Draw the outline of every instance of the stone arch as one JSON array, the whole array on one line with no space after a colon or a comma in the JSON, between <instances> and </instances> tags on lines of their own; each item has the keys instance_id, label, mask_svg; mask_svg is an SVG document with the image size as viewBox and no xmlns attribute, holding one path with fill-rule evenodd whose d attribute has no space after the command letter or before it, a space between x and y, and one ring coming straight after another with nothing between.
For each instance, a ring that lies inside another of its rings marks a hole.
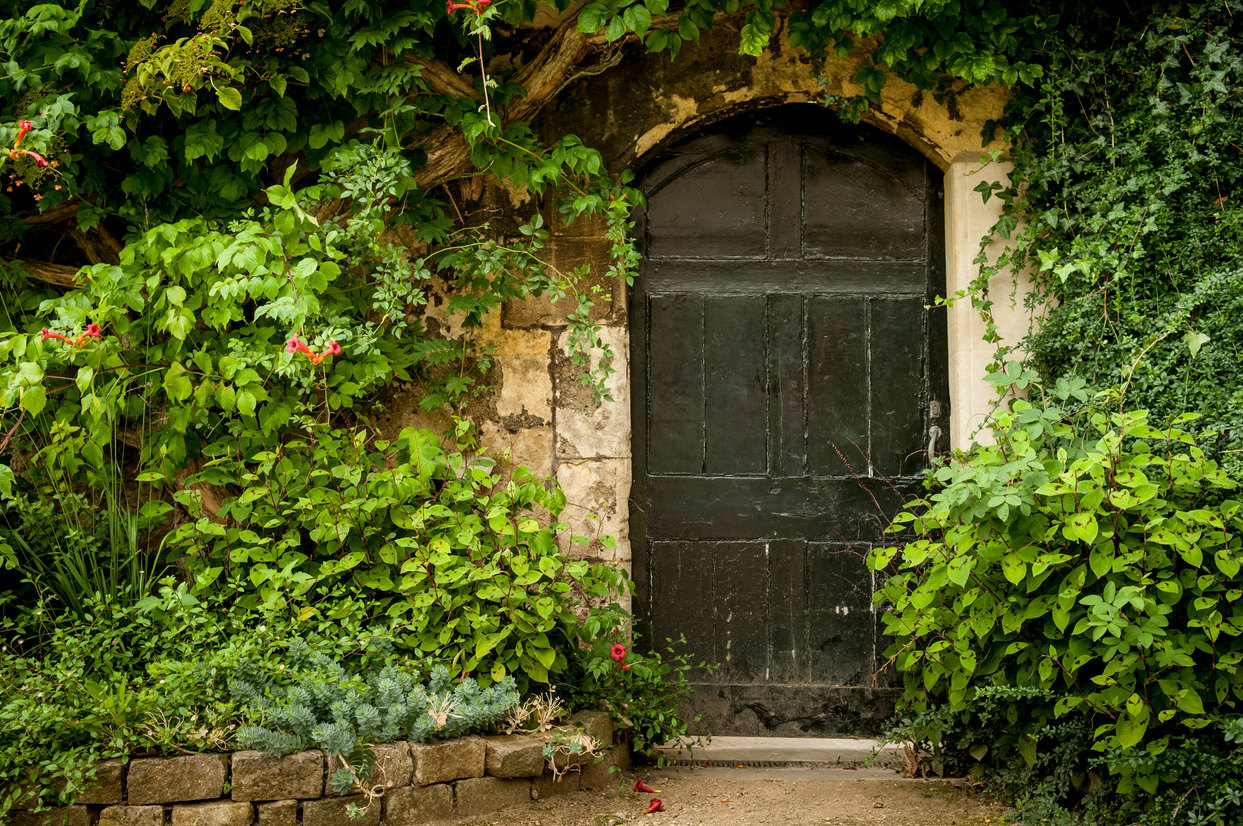
<instances>
[{"instance_id":1,"label":"stone arch","mask_svg":"<svg viewBox=\"0 0 1243 826\"><path fill-rule=\"evenodd\" d=\"M864 88L853 81L869 50L866 42L844 58L829 58L818 78L809 56L786 45L786 16L779 17L771 48L757 58L738 55L742 17L722 19L696 43L686 42L675 61L664 55L629 51L614 69L573 83L542 113L535 126L547 135L574 134L601 150L610 169L639 168L669 145L743 111L798 102L817 102L860 95ZM999 201L984 202L974 188L980 181L1004 178L1009 166L982 162L985 128L1001 116L1011 93L1001 86L972 87L942 98L891 77L877 106L869 107L862 119L916 149L944 173L947 296L965 290L978 272L979 243L999 216ZM983 341L984 324L967 302L958 302L948 313L952 447L965 447L992 406L993 392L982 380L995 347ZM994 310L1000 332L1007 343L1016 343L1028 331L1029 319L1021 304L1011 309L1003 299ZM995 294L1009 296L1012 284L994 284ZM624 313L615 300L614 317L624 324Z\"/></svg>"}]
</instances>

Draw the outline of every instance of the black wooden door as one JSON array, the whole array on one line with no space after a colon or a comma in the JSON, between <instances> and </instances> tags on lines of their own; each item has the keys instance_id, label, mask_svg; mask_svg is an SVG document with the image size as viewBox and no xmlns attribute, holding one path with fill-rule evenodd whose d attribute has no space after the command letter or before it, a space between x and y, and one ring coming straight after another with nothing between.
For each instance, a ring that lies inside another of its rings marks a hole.
<instances>
[{"instance_id":1,"label":"black wooden door","mask_svg":"<svg viewBox=\"0 0 1243 826\"><path fill-rule=\"evenodd\" d=\"M945 450L948 415L944 373L944 313L924 309L944 285L940 175L916 151L872 128L847 126L818 106L796 105L731 119L661 155L644 177L648 206L639 223L646 256L631 300L635 476L631 511L637 615L650 642L686 637L685 650L721 666L713 676L698 670L688 712L704 714L703 727L715 734L821 735L871 732L892 707L891 676L873 677L884 645L870 601L877 584L862 560L900 497L917 491L931 437Z\"/></svg>"}]
</instances>

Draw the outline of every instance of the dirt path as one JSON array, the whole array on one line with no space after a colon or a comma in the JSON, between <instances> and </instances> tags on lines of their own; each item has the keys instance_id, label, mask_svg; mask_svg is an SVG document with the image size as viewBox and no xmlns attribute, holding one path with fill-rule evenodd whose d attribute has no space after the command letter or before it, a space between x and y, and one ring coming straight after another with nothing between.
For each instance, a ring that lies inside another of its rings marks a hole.
<instances>
[{"instance_id":1,"label":"dirt path","mask_svg":"<svg viewBox=\"0 0 1243 826\"><path fill-rule=\"evenodd\" d=\"M622 823L667 824L679 826L861 826L999 826L1012 822L1004 807L981 799L979 795L950 781L902 779L889 770L670 768L640 771L648 784L662 791L657 795L630 792L636 772L622 773L619 783L626 791L613 787L600 791L568 794L467 822L490 826L617 826ZM653 796L660 797L665 810L645 817L642 813Z\"/></svg>"}]
</instances>

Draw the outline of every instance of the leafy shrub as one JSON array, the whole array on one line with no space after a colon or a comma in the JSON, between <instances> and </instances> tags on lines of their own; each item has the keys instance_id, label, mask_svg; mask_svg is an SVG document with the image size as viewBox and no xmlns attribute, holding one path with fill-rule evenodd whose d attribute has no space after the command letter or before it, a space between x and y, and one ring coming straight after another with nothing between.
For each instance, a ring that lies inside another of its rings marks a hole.
<instances>
[{"instance_id":1,"label":"leafy shrub","mask_svg":"<svg viewBox=\"0 0 1243 826\"><path fill-rule=\"evenodd\" d=\"M668 742L687 740L689 724L699 722L699 716L690 721L680 713L679 705L692 691L687 674L693 666L712 673L714 666L706 663L692 664L690 655L676 652L671 645L664 653L654 649L643 655L639 646L641 638L631 627L630 617L614 606L609 609L594 612L585 619L575 657L560 690L572 707L607 710L614 719L615 730L628 737L632 748L638 753L653 754L656 747Z\"/></svg>"},{"instance_id":2,"label":"leafy shrub","mask_svg":"<svg viewBox=\"0 0 1243 826\"><path fill-rule=\"evenodd\" d=\"M897 638L888 651L904 678L903 705L916 713L943 704L967 720L986 689L1008 687L1039 692L983 746L996 765L1037 761L1041 734L1060 721L1081 719L1088 725L1090 749L1106 754L1121 793L1157 790L1162 776L1151 758L1200 735L1216 715L1231 714L1243 696L1243 575L1243 505L1226 497L1237 485L1180 427L1191 415L1158 429L1149 424L1146 412L1123 410L1115 394L1077 411L1059 408L1054 401L1076 403L1087 399L1082 386L1064 382L1043 406L1018 401L994 418L995 445L982 446L934 471L933 492L898 516L896 529L910 529L918 538L904 546L875 549L869 564L890 574L877 599L887 604L885 632Z\"/></svg>"},{"instance_id":3,"label":"leafy shrub","mask_svg":"<svg viewBox=\"0 0 1243 826\"><path fill-rule=\"evenodd\" d=\"M225 749L231 742L239 710L228 694L225 679L239 660L261 656L290 629L269 627L260 618L233 610L225 603L199 601L182 585L167 578L157 594L138 605L118 606L93 595L83 596L84 614L51 615L41 603L23 611L11 609L0 615L0 798L0 817L33 786L45 805L70 802L88 784L95 761L142 752Z\"/></svg>"},{"instance_id":4,"label":"leafy shrub","mask_svg":"<svg viewBox=\"0 0 1243 826\"><path fill-rule=\"evenodd\" d=\"M340 663L324 653L313 651L303 640L295 640L290 647L293 669L274 673L252 663L240 663L228 687L233 696L245 702L264 724L240 729L237 742L278 757L310 747L323 748L350 765L333 778L339 792L349 791L358 776L369 776L367 744L404 739L419 743L434 737L445 739L487 730L499 722L518 705L519 696L513 678L507 677L484 690L470 677L454 684L447 669L436 665L425 688L419 672L390 660L364 677L350 674ZM391 646L382 643L381 649L391 653Z\"/></svg>"},{"instance_id":5,"label":"leafy shrub","mask_svg":"<svg viewBox=\"0 0 1243 826\"><path fill-rule=\"evenodd\" d=\"M292 607L303 620L319 613L318 603L331 604L334 617L352 612L383 619L395 645L427 666L444 663L487 684L513 675L524 692L566 674L569 653L579 636L574 608L582 596L606 600L630 587L627 575L610 566L570 560L556 544L561 523L551 522L565 506L565 497L555 482L539 479L519 466L505 482L487 456L445 451L431 431L406 429L395 443L369 442L365 432L347 433L326 428L314 429L312 440L295 440L240 467L229 461L194 478L244 492L227 501L214 519L204 516L179 528L167 541L196 577L197 588L232 593L246 606ZM197 494L187 491L178 497L193 510Z\"/></svg>"}]
</instances>

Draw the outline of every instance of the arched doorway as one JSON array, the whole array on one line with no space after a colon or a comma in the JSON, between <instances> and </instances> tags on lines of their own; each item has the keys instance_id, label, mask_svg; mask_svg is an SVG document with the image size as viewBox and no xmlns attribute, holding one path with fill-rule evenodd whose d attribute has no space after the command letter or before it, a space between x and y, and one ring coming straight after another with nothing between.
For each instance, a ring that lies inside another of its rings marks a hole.
<instances>
[{"instance_id":1,"label":"arched doorway","mask_svg":"<svg viewBox=\"0 0 1243 826\"><path fill-rule=\"evenodd\" d=\"M891 683L873 677L884 644L870 602L876 585L862 558L901 496L916 493L931 439L939 451L949 447L944 315L924 308L945 289L941 173L916 151L872 127L846 125L821 107L796 104L732 118L670 148L648 165L643 184L649 203L639 222L645 259L630 302L634 474L630 523L636 584L635 612L650 643L686 636L685 649L722 667L713 675L697 671L690 708L714 734L822 735L872 732L892 707Z\"/></svg>"}]
</instances>

